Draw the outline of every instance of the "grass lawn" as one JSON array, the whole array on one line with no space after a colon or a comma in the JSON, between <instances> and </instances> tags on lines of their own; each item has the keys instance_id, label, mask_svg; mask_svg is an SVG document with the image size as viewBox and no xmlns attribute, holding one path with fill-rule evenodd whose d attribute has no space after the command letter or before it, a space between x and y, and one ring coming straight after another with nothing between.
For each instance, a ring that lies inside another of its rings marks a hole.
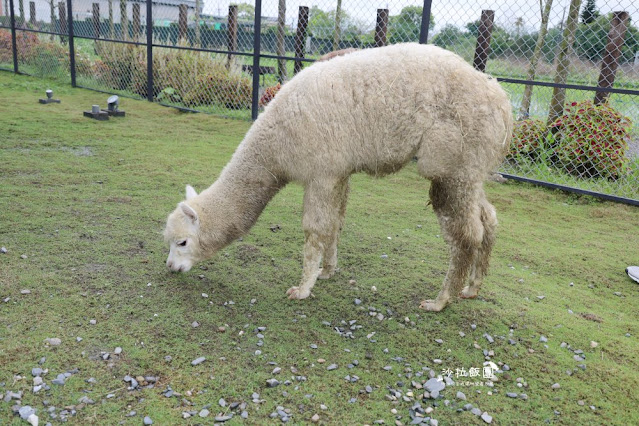
<instances>
[{"instance_id":1,"label":"grass lawn","mask_svg":"<svg viewBox=\"0 0 639 426\"><path fill-rule=\"evenodd\" d=\"M340 274L315 286L315 298L289 302L284 293L301 278L302 188L290 184L271 202L250 234L186 274L170 274L165 266L167 251L161 236L167 214L182 200L187 182L200 190L213 183L251 123L181 112L142 101L122 99L126 117L101 123L81 116L93 103L104 105L107 95L50 83L61 104L37 104L50 82L0 72L0 248L0 309L0 424L27 424L12 412L17 403L35 408L41 424L68 419L70 424L140 424L147 415L157 424L212 424L214 416L235 414L228 424L279 424L283 414L294 424L310 423L316 413L323 424L411 424L416 404L440 424L484 424L484 420L463 408L468 403L491 416L493 424L639 424L639 287L623 273L626 266L639 263L639 209L517 183L487 183L487 194L498 210L500 225L491 270L478 300L459 301L437 315L418 310L419 301L437 294L447 267L447 249L427 200L428 182L418 177L412 165L382 181L363 175L353 176L346 224L340 245ZM425 380L450 369L452 380L437 399L423 399ZM482 378L487 359L502 367L494 383ZM33 368L41 368L45 387L34 393ZM141 377L135 389L125 377ZM200 365L190 365L197 357L207 357ZM267 387L270 378L278 379L279 386ZM5 401L21 390L22 398ZM463 377L473 369L480 377Z\"/></svg>"}]
</instances>

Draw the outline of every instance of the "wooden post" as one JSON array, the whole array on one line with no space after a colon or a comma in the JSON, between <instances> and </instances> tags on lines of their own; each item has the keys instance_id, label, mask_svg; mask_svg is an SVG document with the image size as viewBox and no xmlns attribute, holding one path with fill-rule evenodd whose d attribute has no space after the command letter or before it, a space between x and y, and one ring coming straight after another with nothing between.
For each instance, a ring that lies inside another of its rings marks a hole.
<instances>
[{"instance_id":1,"label":"wooden post","mask_svg":"<svg viewBox=\"0 0 639 426\"><path fill-rule=\"evenodd\" d=\"M201 0L196 0L195 3L194 19L195 21L195 45L198 47L202 47L201 39L200 16L200 12L202 7L201 4L202 4Z\"/></svg>"},{"instance_id":2,"label":"wooden post","mask_svg":"<svg viewBox=\"0 0 639 426\"><path fill-rule=\"evenodd\" d=\"M286 0L278 0L278 18L277 27L276 50L277 55L281 57L285 56L286 52L285 39L286 13ZM287 78L287 60L278 57L278 81L283 84Z\"/></svg>"},{"instance_id":3,"label":"wooden post","mask_svg":"<svg viewBox=\"0 0 639 426\"><path fill-rule=\"evenodd\" d=\"M36 9L34 0L29 2L30 16L29 21L32 27L35 27L36 25Z\"/></svg>"},{"instance_id":4,"label":"wooden post","mask_svg":"<svg viewBox=\"0 0 639 426\"><path fill-rule=\"evenodd\" d=\"M186 4L179 4L179 16L178 25L179 29L178 42L186 38L187 30L187 14L188 10Z\"/></svg>"},{"instance_id":5,"label":"wooden post","mask_svg":"<svg viewBox=\"0 0 639 426\"><path fill-rule=\"evenodd\" d=\"M335 22L333 34L333 41L332 50L335 51L339 50L339 46L341 35L341 29L340 24L341 26L342 4L342 0L337 0L337 5L335 13Z\"/></svg>"},{"instance_id":6,"label":"wooden post","mask_svg":"<svg viewBox=\"0 0 639 426\"><path fill-rule=\"evenodd\" d=\"M25 17L24 4L24 0L19 0L19 26L23 28L26 21Z\"/></svg>"},{"instance_id":7,"label":"wooden post","mask_svg":"<svg viewBox=\"0 0 639 426\"><path fill-rule=\"evenodd\" d=\"M304 58L307 30L309 19L309 8L306 6L299 6L298 22L295 40L295 58ZM296 60L294 64L294 75L301 71L303 67L302 61Z\"/></svg>"},{"instance_id":8,"label":"wooden post","mask_svg":"<svg viewBox=\"0 0 639 426\"><path fill-rule=\"evenodd\" d=\"M56 22L55 13L55 4L54 0L48 0L48 4L50 8L50 24L49 29L51 32L49 39L52 43L53 42L55 37L53 33L55 33L56 29L55 20Z\"/></svg>"},{"instance_id":9,"label":"wooden post","mask_svg":"<svg viewBox=\"0 0 639 426\"><path fill-rule=\"evenodd\" d=\"M227 45L229 52L234 52L237 51L237 30L238 6L234 4L229 6L228 18L227 33ZM228 59L227 66L229 66L232 59L232 54L228 53Z\"/></svg>"},{"instance_id":10,"label":"wooden post","mask_svg":"<svg viewBox=\"0 0 639 426\"><path fill-rule=\"evenodd\" d=\"M602 60L601 69L598 81L598 87L603 88L610 88L613 86L618 65L618 61L624 41L629 16L628 12L622 11L618 11L613 13L611 24L611 28L608 34L608 40L605 53ZM600 105L606 102L609 95L609 92L597 91L594 100L594 105Z\"/></svg>"},{"instance_id":11,"label":"wooden post","mask_svg":"<svg viewBox=\"0 0 639 426\"><path fill-rule=\"evenodd\" d=\"M375 46L380 47L385 46L387 41L387 33L389 13L389 9L377 9L377 14L375 31L374 38Z\"/></svg>"},{"instance_id":12,"label":"wooden post","mask_svg":"<svg viewBox=\"0 0 639 426\"><path fill-rule=\"evenodd\" d=\"M495 12L491 10L482 10L478 31L478 35L473 65L476 70L483 72L484 73L490 50L490 44L492 33Z\"/></svg>"},{"instance_id":13,"label":"wooden post","mask_svg":"<svg viewBox=\"0 0 639 426\"><path fill-rule=\"evenodd\" d=\"M62 44L66 44L66 37L63 35L67 34L67 26L66 9L66 5L64 1L58 3L59 20L60 26L60 40Z\"/></svg>"},{"instance_id":14,"label":"wooden post","mask_svg":"<svg viewBox=\"0 0 639 426\"><path fill-rule=\"evenodd\" d=\"M126 0L120 0L120 14L121 32L121 36L122 40L128 40L129 35L128 32L128 21L127 8L127 4Z\"/></svg>"},{"instance_id":15,"label":"wooden post","mask_svg":"<svg viewBox=\"0 0 639 426\"><path fill-rule=\"evenodd\" d=\"M93 3L92 6L92 16L94 35L95 38L100 38L100 7L99 3Z\"/></svg>"},{"instance_id":16,"label":"wooden post","mask_svg":"<svg viewBox=\"0 0 639 426\"><path fill-rule=\"evenodd\" d=\"M137 41L140 35L140 3L133 3L132 6L132 24L133 38L136 42Z\"/></svg>"},{"instance_id":17,"label":"wooden post","mask_svg":"<svg viewBox=\"0 0 639 426\"><path fill-rule=\"evenodd\" d=\"M113 0L108 0L108 12L109 16L108 20L109 28L109 38L114 40L115 36L114 18L113 9Z\"/></svg>"}]
</instances>

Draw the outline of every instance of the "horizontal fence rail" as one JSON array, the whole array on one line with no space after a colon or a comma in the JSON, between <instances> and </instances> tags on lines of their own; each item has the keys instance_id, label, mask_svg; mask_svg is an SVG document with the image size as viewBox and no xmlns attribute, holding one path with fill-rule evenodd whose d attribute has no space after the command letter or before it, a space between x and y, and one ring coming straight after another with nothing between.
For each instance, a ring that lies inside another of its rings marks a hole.
<instances>
[{"instance_id":1,"label":"horizontal fence rail","mask_svg":"<svg viewBox=\"0 0 639 426\"><path fill-rule=\"evenodd\" d=\"M505 1L495 10L484 10L472 3L457 5L429 0L390 0L381 9L371 2L332 0L301 1L271 0L205 2L201 0L143 1L111 0L0 0L0 70L69 82L74 86L151 101L188 111L203 112L241 119L254 119L290 78L325 54L342 49L364 49L402 42L430 43L455 52L479 70L494 75L509 94L516 123L509 155L498 171L508 178L639 206L639 24L639 4L616 0L601 2L574 0L544 0L510 5Z\"/></svg>"}]
</instances>

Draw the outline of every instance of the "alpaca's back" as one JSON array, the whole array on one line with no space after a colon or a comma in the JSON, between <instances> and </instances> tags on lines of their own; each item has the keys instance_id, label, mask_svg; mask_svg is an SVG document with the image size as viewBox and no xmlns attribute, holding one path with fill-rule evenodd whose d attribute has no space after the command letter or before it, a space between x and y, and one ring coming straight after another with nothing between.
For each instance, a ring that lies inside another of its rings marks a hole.
<instances>
[{"instance_id":1,"label":"alpaca's back","mask_svg":"<svg viewBox=\"0 0 639 426\"><path fill-rule=\"evenodd\" d=\"M310 66L285 85L251 129L257 146L273 171L290 179L305 182L319 176L347 175L359 171L382 175L398 170L414 156L418 157L420 173L427 177L463 176L468 179L480 179L497 166L505 154L512 126L511 110L508 98L495 80L475 70L455 54L433 46L404 44L360 51Z\"/></svg>"}]
</instances>

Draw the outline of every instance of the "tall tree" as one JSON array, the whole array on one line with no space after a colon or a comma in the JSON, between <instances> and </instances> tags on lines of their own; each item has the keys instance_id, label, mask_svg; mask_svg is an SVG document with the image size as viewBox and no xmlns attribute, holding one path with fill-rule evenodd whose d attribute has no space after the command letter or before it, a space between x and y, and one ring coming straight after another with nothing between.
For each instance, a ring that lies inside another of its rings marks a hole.
<instances>
[{"instance_id":1,"label":"tall tree","mask_svg":"<svg viewBox=\"0 0 639 426\"><path fill-rule=\"evenodd\" d=\"M596 0L586 0L584 7L581 14L581 20L583 24L589 24L593 22L600 16L600 12L596 9Z\"/></svg>"},{"instance_id":2,"label":"tall tree","mask_svg":"<svg viewBox=\"0 0 639 426\"><path fill-rule=\"evenodd\" d=\"M542 0L539 0L540 11L541 15L541 26L533 54L527 74L527 80L531 81L534 80L536 73L536 69L541 56L548 28L549 15L552 6L553 0L546 0L546 4L542 8ZM519 113L519 119L524 119L528 118L533 89L533 85L526 85L525 88Z\"/></svg>"},{"instance_id":3,"label":"tall tree","mask_svg":"<svg viewBox=\"0 0 639 426\"><path fill-rule=\"evenodd\" d=\"M562 85L566 83L568 73L570 54L571 53L578 21L579 9L581 4L581 0L571 0L570 6L557 61L557 65L554 83ZM549 125L553 123L563 114L565 99L565 88L555 87L553 90L553 95L551 101L547 123Z\"/></svg>"},{"instance_id":4,"label":"tall tree","mask_svg":"<svg viewBox=\"0 0 639 426\"><path fill-rule=\"evenodd\" d=\"M278 0L278 13L277 34L276 47L278 56L285 56L285 31L286 9L286 0ZM287 77L286 60L279 58L278 61L278 79L280 83L284 83Z\"/></svg>"}]
</instances>

